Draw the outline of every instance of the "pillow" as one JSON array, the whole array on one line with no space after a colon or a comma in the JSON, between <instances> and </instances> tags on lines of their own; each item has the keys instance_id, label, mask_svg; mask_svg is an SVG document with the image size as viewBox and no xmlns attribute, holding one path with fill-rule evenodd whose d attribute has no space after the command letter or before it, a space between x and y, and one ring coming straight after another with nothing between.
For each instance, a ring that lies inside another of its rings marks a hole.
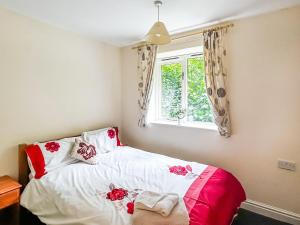
<instances>
[{"instance_id":1,"label":"pillow","mask_svg":"<svg viewBox=\"0 0 300 225\"><path fill-rule=\"evenodd\" d=\"M76 137L74 146L71 152L71 157L78 160L85 162L89 164L98 164L97 155L96 147L95 146L88 143L79 138L77 138Z\"/></svg>"},{"instance_id":2,"label":"pillow","mask_svg":"<svg viewBox=\"0 0 300 225\"><path fill-rule=\"evenodd\" d=\"M115 150L119 146L123 146L120 141L119 136L118 128L116 127L110 127L108 128L86 132L83 132L82 135L83 140L95 146L97 150L97 152L102 153L106 153Z\"/></svg>"},{"instance_id":3,"label":"pillow","mask_svg":"<svg viewBox=\"0 0 300 225\"><path fill-rule=\"evenodd\" d=\"M39 179L48 172L52 171L63 166L77 162L78 160L71 158L70 155L71 150L74 144L75 138L67 138L63 139L42 143L36 143L28 146L25 150L27 154L28 162L33 178Z\"/></svg>"}]
</instances>

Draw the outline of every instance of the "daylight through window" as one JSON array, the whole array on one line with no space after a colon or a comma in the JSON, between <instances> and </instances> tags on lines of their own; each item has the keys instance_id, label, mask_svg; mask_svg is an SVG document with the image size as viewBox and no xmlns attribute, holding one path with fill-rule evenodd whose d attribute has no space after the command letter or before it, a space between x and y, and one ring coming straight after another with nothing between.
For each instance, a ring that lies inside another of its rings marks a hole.
<instances>
[{"instance_id":1,"label":"daylight through window","mask_svg":"<svg viewBox=\"0 0 300 225\"><path fill-rule=\"evenodd\" d=\"M159 121L178 121L180 118L182 123L200 123L213 123L213 117L210 104L206 92L205 82L204 63L202 52L199 48L194 48L192 49L182 50L179 52L171 52L158 55L155 71L155 84L153 97L153 101L151 105L154 108L153 113L154 120Z\"/></svg>"}]
</instances>

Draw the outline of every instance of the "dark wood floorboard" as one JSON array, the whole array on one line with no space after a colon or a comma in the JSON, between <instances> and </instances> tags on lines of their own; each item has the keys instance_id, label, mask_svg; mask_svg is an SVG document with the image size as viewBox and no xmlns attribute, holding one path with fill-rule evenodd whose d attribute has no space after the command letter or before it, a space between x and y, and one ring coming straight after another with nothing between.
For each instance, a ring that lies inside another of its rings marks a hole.
<instances>
[{"instance_id":1,"label":"dark wood floorboard","mask_svg":"<svg viewBox=\"0 0 300 225\"><path fill-rule=\"evenodd\" d=\"M20 217L17 216L18 208L15 206L2 210L0 210L0 225L43 225L45 224L41 223L37 217L33 215L28 211L21 207L20 210ZM286 223L274 220L270 218L256 214L246 210L242 209L240 209L238 217L237 217L232 225L291 225Z\"/></svg>"}]
</instances>

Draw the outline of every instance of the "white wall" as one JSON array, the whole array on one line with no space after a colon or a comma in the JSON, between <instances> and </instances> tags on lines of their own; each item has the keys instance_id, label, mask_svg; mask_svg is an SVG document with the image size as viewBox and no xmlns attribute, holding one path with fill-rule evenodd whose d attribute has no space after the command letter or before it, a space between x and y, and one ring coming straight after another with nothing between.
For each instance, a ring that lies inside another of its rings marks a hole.
<instances>
[{"instance_id":1,"label":"white wall","mask_svg":"<svg viewBox=\"0 0 300 225\"><path fill-rule=\"evenodd\" d=\"M193 128L176 127L165 125L153 125L147 128L137 128L137 116L138 112L137 103L138 93L137 89L136 52L129 47L122 49L123 80L122 84L123 110L123 135L127 144L143 149L189 160L202 162L222 167L232 172L242 183L246 190L248 198L282 208L296 213L300 213L300 122L300 7L251 18L234 21L235 27L230 29L228 46L229 92L233 130L233 136L228 139L221 137L217 132ZM289 159L296 162L298 167L296 173L277 169L277 158Z\"/></svg>"},{"instance_id":2,"label":"white wall","mask_svg":"<svg viewBox=\"0 0 300 225\"><path fill-rule=\"evenodd\" d=\"M120 49L58 29L0 8L0 175L7 174L17 178L17 145L21 143L30 143L37 141L76 134L82 131L113 124L120 125L121 121L121 90Z\"/></svg>"}]
</instances>

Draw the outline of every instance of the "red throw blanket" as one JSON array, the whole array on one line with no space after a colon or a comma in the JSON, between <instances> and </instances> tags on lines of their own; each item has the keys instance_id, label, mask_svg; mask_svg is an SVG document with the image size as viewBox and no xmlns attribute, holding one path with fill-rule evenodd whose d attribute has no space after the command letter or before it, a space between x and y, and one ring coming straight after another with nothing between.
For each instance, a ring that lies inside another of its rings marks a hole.
<instances>
[{"instance_id":1,"label":"red throw blanket","mask_svg":"<svg viewBox=\"0 0 300 225\"><path fill-rule=\"evenodd\" d=\"M209 165L203 172L193 183L188 190L184 197L184 201L190 216L190 225L228 225L232 222L232 218L239 208L241 203L246 200L246 196L244 190L238 180L231 174L222 169L216 168Z\"/></svg>"}]
</instances>

